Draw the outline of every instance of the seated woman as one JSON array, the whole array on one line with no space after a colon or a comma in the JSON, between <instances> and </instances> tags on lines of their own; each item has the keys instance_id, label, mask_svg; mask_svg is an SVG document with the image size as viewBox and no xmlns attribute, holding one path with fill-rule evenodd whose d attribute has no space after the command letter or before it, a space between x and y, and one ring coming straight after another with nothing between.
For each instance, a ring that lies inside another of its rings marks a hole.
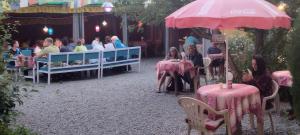
<instances>
[{"instance_id":1,"label":"seated woman","mask_svg":"<svg viewBox=\"0 0 300 135\"><path fill-rule=\"evenodd\" d=\"M192 61L193 65L194 63L194 68L197 69L200 67L204 67L202 54L197 51L196 45L189 45L188 48L188 52L187 59L191 61ZM195 85L193 79L192 77L191 79L190 73L186 72L182 78L185 82L189 83L190 87L190 88L192 92L195 91L194 86ZM200 72L200 74L205 74L204 69L201 69Z\"/></svg>"},{"instance_id":2,"label":"seated woman","mask_svg":"<svg viewBox=\"0 0 300 135\"><path fill-rule=\"evenodd\" d=\"M181 57L177 49L178 48L172 47L171 47L168 54L165 59L166 60L174 60L181 59ZM160 90L162 85L165 81L166 77L171 75L170 73L164 72L160 78L159 82L159 86L157 87L159 87L157 93L158 93L162 92ZM176 76L174 77L179 76L174 74L173 74L172 76ZM180 79L176 79L178 80L182 81ZM168 82L167 84L169 84Z\"/></svg>"},{"instance_id":3,"label":"seated woman","mask_svg":"<svg viewBox=\"0 0 300 135\"><path fill-rule=\"evenodd\" d=\"M271 76L267 73L265 61L263 60L262 56L256 55L252 57L252 66L251 71L245 72L242 79L244 83L257 87L260 91L261 100L265 97L269 96L273 93L272 88L272 80ZM273 107L274 106L270 103L272 102L267 102L266 107L268 109Z\"/></svg>"},{"instance_id":4,"label":"seated woman","mask_svg":"<svg viewBox=\"0 0 300 135\"><path fill-rule=\"evenodd\" d=\"M13 46L9 51L10 58L11 57L15 57L19 55L21 55L21 51L19 47L19 42L15 40L14 42L13 40Z\"/></svg>"},{"instance_id":5,"label":"seated woman","mask_svg":"<svg viewBox=\"0 0 300 135\"><path fill-rule=\"evenodd\" d=\"M84 39L80 39L77 43L77 45L74 50L74 52L86 52L87 50L86 46L83 44L85 44L85 40Z\"/></svg>"},{"instance_id":6,"label":"seated woman","mask_svg":"<svg viewBox=\"0 0 300 135\"><path fill-rule=\"evenodd\" d=\"M19 42L15 40L13 42L13 46L10 50L9 48L8 56L9 54L9 58L16 58L21 55L21 49L19 47ZM9 61L8 65L12 67L15 67L16 65L15 61Z\"/></svg>"}]
</instances>

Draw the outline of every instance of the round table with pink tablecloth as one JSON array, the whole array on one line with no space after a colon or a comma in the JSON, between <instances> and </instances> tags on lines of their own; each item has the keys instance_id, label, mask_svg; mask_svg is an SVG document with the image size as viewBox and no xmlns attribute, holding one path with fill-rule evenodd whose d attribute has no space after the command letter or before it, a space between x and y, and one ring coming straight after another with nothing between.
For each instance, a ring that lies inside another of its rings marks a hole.
<instances>
[{"instance_id":1,"label":"round table with pink tablecloth","mask_svg":"<svg viewBox=\"0 0 300 135\"><path fill-rule=\"evenodd\" d=\"M228 109L229 113L231 131L234 132L237 130L237 124L241 122L243 115L248 113L252 113L256 115L258 120L257 119L258 124L263 124L263 118L261 106L261 101L260 94L258 88L255 87L250 85L242 84L233 84L233 88L231 89L224 88L225 85L221 84L214 84L212 85L207 85L202 87L198 89L196 94L196 98L206 103L210 106L216 110L221 110ZM209 115L209 117L213 118L216 116Z\"/></svg>"},{"instance_id":2,"label":"round table with pink tablecloth","mask_svg":"<svg viewBox=\"0 0 300 135\"><path fill-rule=\"evenodd\" d=\"M163 61L159 61L156 65L157 75L158 79L160 79L160 77L163 72L174 72L178 73L182 75L186 72L189 72L192 78L196 75L196 71L194 70L194 66L192 62L188 60L161 60Z\"/></svg>"},{"instance_id":3,"label":"round table with pink tablecloth","mask_svg":"<svg viewBox=\"0 0 300 135\"><path fill-rule=\"evenodd\" d=\"M290 72L291 71L285 70L283 71L276 71L272 73L272 76L275 81L281 86L292 87L293 82L292 80L292 76Z\"/></svg>"},{"instance_id":4,"label":"round table with pink tablecloth","mask_svg":"<svg viewBox=\"0 0 300 135\"><path fill-rule=\"evenodd\" d=\"M170 74L173 78L174 76L175 82L177 82L177 78L173 75L175 74L179 74L183 76L185 74L183 73L189 72L189 73L191 77L195 82L196 70L194 67L194 65L191 61L187 60L164 60L160 61L156 64L157 78L159 81L161 78L163 73L166 72ZM175 83L175 91L176 95L178 91L177 84L177 83Z\"/></svg>"}]
</instances>

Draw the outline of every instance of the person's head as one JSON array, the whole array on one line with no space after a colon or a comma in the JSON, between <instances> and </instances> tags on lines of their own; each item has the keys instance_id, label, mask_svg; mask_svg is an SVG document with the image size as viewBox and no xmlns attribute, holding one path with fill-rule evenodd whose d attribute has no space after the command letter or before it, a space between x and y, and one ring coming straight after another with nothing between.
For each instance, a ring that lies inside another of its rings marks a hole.
<instances>
[{"instance_id":1,"label":"person's head","mask_svg":"<svg viewBox=\"0 0 300 135\"><path fill-rule=\"evenodd\" d=\"M51 38L46 38L44 41L43 46L46 47L53 45L53 39Z\"/></svg>"},{"instance_id":2,"label":"person's head","mask_svg":"<svg viewBox=\"0 0 300 135\"><path fill-rule=\"evenodd\" d=\"M107 43L111 43L111 37L110 36L106 36L105 39L106 44Z\"/></svg>"},{"instance_id":3,"label":"person's head","mask_svg":"<svg viewBox=\"0 0 300 135\"><path fill-rule=\"evenodd\" d=\"M100 40L100 38L99 37L95 37L95 40L99 42Z\"/></svg>"},{"instance_id":4,"label":"person's head","mask_svg":"<svg viewBox=\"0 0 300 135\"><path fill-rule=\"evenodd\" d=\"M265 73L266 73L266 66L265 61L264 61L262 56L258 55L254 55L252 59L252 67L254 71L255 71L257 75L261 75Z\"/></svg>"},{"instance_id":5,"label":"person's head","mask_svg":"<svg viewBox=\"0 0 300 135\"><path fill-rule=\"evenodd\" d=\"M179 53L176 47L171 47L169 51L169 55L168 53L169 57L170 58L179 59Z\"/></svg>"},{"instance_id":6,"label":"person's head","mask_svg":"<svg viewBox=\"0 0 300 135\"><path fill-rule=\"evenodd\" d=\"M82 39L77 40L76 45L80 46L81 45L85 45L85 41L82 37Z\"/></svg>"},{"instance_id":7,"label":"person's head","mask_svg":"<svg viewBox=\"0 0 300 135\"><path fill-rule=\"evenodd\" d=\"M119 39L117 36L112 36L111 39L112 42L114 42Z\"/></svg>"},{"instance_id":8,"label":"person's head","mask_svg":"<svg viewBox=\"0 0 300 135\"><path fill-rule=\"evenodd\" d=\"M16 40L14 40L13 43L13 48L19 48L19 42Z\"/></svg>"},{"instance_id":9,"label":"person's head","mask_svg":"<svg viewBox=\"0 0 300 135\"><path fill-rule=\"evenodd\" d=\"M69 39L66 37L65 36L62 40L62 44L65 46L67 46L69 43Z\"/></svg>"},{"instance_id":10,"label":"person's head","mask_svg":"<svg viewBox=\"0 0 300 135\"><path fill-rule=\"evenodd\" d=\"M59 49L62 45L62 41L58 38L56 38L55 41L55 46L59 47Z\"/></svg>"},{"instance_id":11,"label":"person's head","mask_svg":"<svg viewBox=\"0 0 300 135\"><path fill-rule=\"evenodd\" d=\"M37 42L36 40L34 47L37 47L42 48L43 46L43 41L42 40L38 40Z\"/></svg>"},{"instance_id":12,"label":"person's head","mask_svg":"<svg viewBox=\"0 0 300 135\"><path fill-rule=\"evenodd\" d=\"M189 45L188 49L188 53L191 54L196 54L197 53L197 49L195 45Z\"/></svg>"}]
</instances>

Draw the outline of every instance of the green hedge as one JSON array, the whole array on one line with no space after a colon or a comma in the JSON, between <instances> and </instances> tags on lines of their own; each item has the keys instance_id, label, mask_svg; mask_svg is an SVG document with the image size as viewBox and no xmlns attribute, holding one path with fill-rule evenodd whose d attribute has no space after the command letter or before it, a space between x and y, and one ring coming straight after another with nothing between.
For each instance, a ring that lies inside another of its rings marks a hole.
<instances>
[{"instance_id":1,"label":"green hedge","mask_svg":"<svg viewBox=\"0 0 300 135\"><path fill-rule=\"evenodd\" d=\"M300 48L300 13L298 13L298 17L297 18L294 22L294 26L292 30L291 37L291 44L289 49L289 53L288 57L289 65L290 70L293 76L293 86L291 90L292 96L293 94L294 106L295 113L296 115L298 120L300 120L300 52L299 54Z\"/></svg>"}]
</instances>

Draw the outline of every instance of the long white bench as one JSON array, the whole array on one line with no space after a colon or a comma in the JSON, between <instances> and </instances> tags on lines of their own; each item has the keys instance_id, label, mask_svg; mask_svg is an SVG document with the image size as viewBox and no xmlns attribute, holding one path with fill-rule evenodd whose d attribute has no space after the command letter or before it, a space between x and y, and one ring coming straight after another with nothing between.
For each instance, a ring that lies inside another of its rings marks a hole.
<instances>
[{"instance_id":1,"label":"long white bench","mask_svg":"<svg viewBox=\"0 0 300 135\"><path fill-rule=\"evenodd\" d=\"M127 66L127 70L129 65L138 64L139 66L138 70L140 71L141 51L141 47L129 47L127 48L118 49L107 51L89 51L80 53L70 52L63 53L49 54L47 58L40 58L36 60L37 64L37 83L39 83L40 73L44 73L47 74L47 81L49 85L51 81L51 74L65 73L82 71L97 70L98 72L98 79L103 77L103 69L108 68L123 66Z\"/></svg>"}]
</instances>

